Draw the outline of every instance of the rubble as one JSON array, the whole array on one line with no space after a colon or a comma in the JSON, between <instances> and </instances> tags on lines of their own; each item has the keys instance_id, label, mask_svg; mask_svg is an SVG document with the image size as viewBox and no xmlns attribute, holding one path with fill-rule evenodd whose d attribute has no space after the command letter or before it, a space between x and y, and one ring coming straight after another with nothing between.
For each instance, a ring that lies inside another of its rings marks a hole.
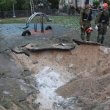
<instances>
[{"instance_id":1,"label":"rubble","mask_svg":"<svg viewBox=\"0 0 110 110\"><path fill-rule=\"evenodd\" d=\"M0 50L0 110L47 110L45 109L52 110L109 110L110 108L110 68L110 48L104 46L96 43L90 42L80 42L75 40L71 40L67 37L63 38L62 37L58 38L51 38L47 37L47 38L42 37L41 39L37 38L36 37L37 41L33 38L26 38L29 42L25 40L21 43L20 41L13 42L12 46L9 40L7 45L1 43L3 51ZM19 45L14 46L17 42ZM22 42L22 38L19 38ZM69 39L69 43L67 39ZM4 46L6 47L4 50Z\"/></svg>"},{"instance_id":2,"label":"rubble","mask_svg":"<svg viewBox=\"0 0 110 110\"><path fill-rule=\"evenodd\" d=\"M97 45L86 45L81 44L76 48L72 50L66 51L51 50L31 52L30 57L24 58L26 56L22 54L15 54L16 58L18 58L21 64L25 64L25 68L27 68L34 74L32 75L36 80L36 84L37 84L36 88L40 91L37 94L37 98L35 102L37 104L39 104L39 110L46 110L43 108L47 107L47 109L54 110L69 110L67 109L74 110L89 110L87 109L93 110L97 109L98 110L100 105L105 103L109 101L109 77L110 79L109 70L109 65L110 61L109 60L110 56L108 52L106 54L104 50L109 50L109 48L103 46ZM61 81L61 83L58 87L56 82L55 84L55 81ZM36 62L37 61L39 63L33 63L34 61ZM44 71L46 67L46 71L44 73ZM58 77L55 75L57 73ZM51 106L46 106L49 104ZM48 92L51 91L53 92ZM52 95L47 95L50 94Z\"/></svg>"}]
</instances>

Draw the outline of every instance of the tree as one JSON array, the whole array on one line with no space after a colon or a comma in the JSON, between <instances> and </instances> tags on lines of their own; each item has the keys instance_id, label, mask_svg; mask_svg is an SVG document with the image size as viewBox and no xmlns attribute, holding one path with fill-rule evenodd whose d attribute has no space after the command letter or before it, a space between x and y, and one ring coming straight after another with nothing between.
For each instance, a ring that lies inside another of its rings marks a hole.
<instances>
[{"instance_id":1,"label":"tree","mask_svg":"<svg viewBox=\"0 0 110 110\"><path fill-rule=\"evenodd\" d=\"M59 0L48 0L51 4L51 8L54 9L58 9L59 4Z\"/></svg>"},{"instance_id":2,"label":"tree","mask_svg":"<svg viewBox=\"0 0 110 110\"><path fill-rule=\"evenodd\" d=\"M93 0L93 5L96 9L100 4L101 3L97 0Z\"/></svg>"},{"instance_id":3,"label":"tree","mask_svg":"<svg viewBox=\"0 0 110 110\"><path fill-rule=\"evenodd\" d=\"M15 18L16 17L15 12L15 4L18 2L15 0L11 0L10 2L12 3L13 7L13 17Z\"/></svg>"},{"instance_id":4,"label":"tree","mask_svg":"<svg viewBox=\"0 0 110 110\"><path fill-rule=\"evenodd\" d=\"M78 0L75 0L75 6L77 10L78 7Z\"/></svg>"},{"instance_id":5,"label":"tree","mask_svg":"<svg viewBox=\"0 0 110 110\"><path fill-rule=\"evenodd\" d=\"M30 7L29 1L31 0L0 0L0 10L3 11L8 11L13 9L14 7L12 6L15 6L15 9L20 10L29 9ZM16 7L15 5L16 3Z\"/></svg>"},{"instance_id":6,"label":"tree","mask_svg":"<svg viewBox=\"0 0 110 110\"><path fill-rule=\"evenodd\" d=\"M5 10L3 11L7 10L11 10L13 6L13 4L16 4L18 2L15 0L0 0L0 8L2 11Z\"/></svg>"}]
</instances>

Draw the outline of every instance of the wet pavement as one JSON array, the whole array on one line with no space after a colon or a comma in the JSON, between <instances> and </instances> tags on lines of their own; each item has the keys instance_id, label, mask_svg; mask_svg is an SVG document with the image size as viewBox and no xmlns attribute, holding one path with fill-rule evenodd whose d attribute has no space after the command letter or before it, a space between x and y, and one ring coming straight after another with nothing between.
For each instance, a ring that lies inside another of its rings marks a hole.
<instances>
[{"instance_id":1,"label":"wet pavement","mask_svg":"<svg viewBox=\"0 0 110 110\"><path fill-rule=\"evenodd\" d=\"M0 40L1 38L0 43L0 51L2 51L10 48L12 49L14 47L23 45L34 42L40 42L38 41L42 40L40 41L45 40L47 39L47 41L50 36L52 40L53 39L56 39L58 37L62 37L62 35L64 35L68 33L69 33L70 30L67 28L62 27L64 26L55 25L51 25L53 30L48 34L49 33L40 34L29 36L21 36L21 35L24 30L23 28L25 27L25 24L0 24ZM29 28L29 30L33 30L33 26L34 27L32 23ZM40 23L38 26L38 30L40 27ZM47 26L46 24L45 27Z\"/></svg>"},{"instance_id":2,"label":"wet pavement","mask_svg":"<svg viewBox=\"0 0 110 110\"><path fill-rule=\"evenodd\" d=\"M54 39L59 39L63 37L68 39L72 39L72 38L76 39L81 40L80 35L80 28L75 29L73 26L73 28L65 27L60 25L54 24L45 24L44 27L48 26L46 25L51 25L53 30L50 32L42 34L39 34L39 31L37 34L30 36L32 37L24 36L26 37L21 36L21 35L24 30L25 24L0 24L0 51L6 50L7 49L12 48L16 46L24 45L32 42L36 42L35 43L40 41L41 40L49 40L48 38L50 37L51 38L50 43L53 39L56 40ZM104 45L109 47L110 45L110 29L109 27L106 37L105 35L105 40ZM91 35L91 41L92 41L96 42L97 36L97 32L94 28L93 30L94 30ZM29 30L33 31L34 30L33 27L34 29L34 24L31 24L29 28ZM40 24L38 24L38 30L40 30ZM95 27L93 23L93 28Z\"/></svg>"}]
</instances>

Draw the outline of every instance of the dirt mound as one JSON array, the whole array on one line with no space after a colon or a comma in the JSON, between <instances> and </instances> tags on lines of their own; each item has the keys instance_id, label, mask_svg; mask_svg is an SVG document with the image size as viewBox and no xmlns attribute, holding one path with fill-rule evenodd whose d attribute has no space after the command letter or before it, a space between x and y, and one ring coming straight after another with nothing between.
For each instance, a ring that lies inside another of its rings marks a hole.
<instances>
[{"instance_id":1,"label":"dirt mound","mask_svg":"<svg viewBox=\"0 0 110 110\"><path fill-rule=\"evenodd\" d=\"M65 98L73 97L77 97L81 100L83 104L90 105L95 104L93 103L97 103L99 104L108 101L110 96L110 60L110 49L108 48L97 46L86 46L82 45L74 51L72 53L72 57L71 61L73 62L73 68L72 66L73 71L75 71L77 77L58 89L57 88L57 93Z\"/></svg>"}]
</instances>

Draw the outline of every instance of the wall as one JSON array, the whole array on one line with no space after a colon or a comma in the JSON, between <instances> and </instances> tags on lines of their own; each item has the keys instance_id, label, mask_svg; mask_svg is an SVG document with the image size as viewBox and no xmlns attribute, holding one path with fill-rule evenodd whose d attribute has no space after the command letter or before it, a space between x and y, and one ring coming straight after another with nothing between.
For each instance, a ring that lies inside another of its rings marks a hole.
<instances>
[{"instance_id":1,"label":"wall","mask_svg":"<svg viewBox=\"0 0 110 110\"><path fill-rule=\"evenodd\" d=\"M63 8L64 4L68 5L71 4L75 7L75 0L60 0L59 7L60 9ZM84 7L85 3L85 0L77 0L78 7ZM89 3L92 4L93 0L89 0Z\"/></svg>"}]
</instances>

